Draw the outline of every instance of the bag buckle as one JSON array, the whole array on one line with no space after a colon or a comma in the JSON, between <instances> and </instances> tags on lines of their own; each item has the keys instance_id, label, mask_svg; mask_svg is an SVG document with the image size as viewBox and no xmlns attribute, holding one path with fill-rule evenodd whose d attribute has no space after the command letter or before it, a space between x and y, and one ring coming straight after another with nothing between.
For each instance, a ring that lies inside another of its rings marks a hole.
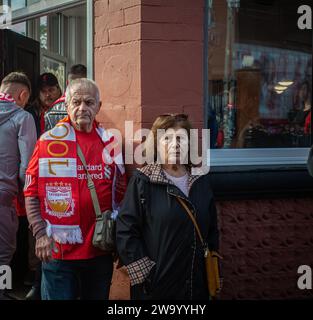
<instances>
[{"instance_id":1,"label":"bag buckle","mask_svg":"<svg viewBox=\"0 0 313 320\"><path fill-rule=\"evenodd\" d=\"M95 189L94 183L92 181L88 181L87 186L89 190L94 189Z\"/></svg>"},{"instance_id":2,"label":"bag buckle","mask_svg":"<svg viewBox=\"0 0 313 320\"><path fill-rule=\"evenodd\" d=\"M204 257L207 258L209 253L209 249L207 243L204 243L203 246L204 253Z\"/></svg>"}]
</instances>

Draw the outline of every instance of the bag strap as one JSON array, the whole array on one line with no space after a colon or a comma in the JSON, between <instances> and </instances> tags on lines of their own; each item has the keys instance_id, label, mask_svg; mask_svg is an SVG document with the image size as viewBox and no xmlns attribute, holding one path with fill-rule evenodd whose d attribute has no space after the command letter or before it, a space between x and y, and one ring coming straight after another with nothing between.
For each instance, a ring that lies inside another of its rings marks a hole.
<instances>
[{"instance_id":1,"label":"bag strap","mask_svg":"<svg viewBox=\"0 0 313 320\"><path fill-rule=\"evenodd\" d=\"M191 211L186 204L181 198L177 197L176 198L184 208L188 215L192 221L195 227L200 240L203 246L204 250L204 254L205 258L207 257L210 252L208 247L207 243L205 243L203 238L199 227L196 221L194 216ZM217 258L223 259L217 252L213 251L212 254L212 256L219 257Z\"/></svg>"},{"instance_id":2,"label":"bag strap","mask_svg":"<svg viewBox=\"0 0 313 320\"><path fill-rule=\"evenodd\" d=\"M201 232L197 223L194 216L186 204L181 198L177 197L176 197L177 199L184 208L187 213L192 221L196 229L197 233L204 248L206 247L206 245L203 239Z\"/></svg>"},{"instance_id":3,"label":"bag strap","mask_svg":"<svg viewBox=\"0 0 313 320\"><path fill-rule=\"evenodd\" d=\"M95 212L97 218L100 218L102 215L98 199L94 183L91 176L88 171L86 161L82 151L78 143L77 144L77 153L84 167L85 171L87 175L87 185L90 192L94 208Z\"/></svg>"}]
</instances>

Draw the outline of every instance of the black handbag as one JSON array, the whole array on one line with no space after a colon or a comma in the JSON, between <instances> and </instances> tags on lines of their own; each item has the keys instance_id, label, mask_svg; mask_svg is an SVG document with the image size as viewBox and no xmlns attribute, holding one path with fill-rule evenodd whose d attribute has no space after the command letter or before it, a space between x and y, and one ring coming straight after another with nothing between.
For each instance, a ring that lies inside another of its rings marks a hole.
<instances>
[{"instance_id":1,"label":"black handbag","mask_svg":"<svg viewBox=\"0 0 313 320\"><path fill-rule=\"evenodd\" d=\"M112 217L112 211L108 210L102 213L100 207L94 183L87 169L87 165L85 159L85 158L79 145L77 143L77 152L87 174L88 188L90 191L91 196L96 216L96 220L95 229L92 242L93 246L105 251L111 252L115 251L115 231L116 225L115 227L116 222Z\"/></svg>"}]
</instances>

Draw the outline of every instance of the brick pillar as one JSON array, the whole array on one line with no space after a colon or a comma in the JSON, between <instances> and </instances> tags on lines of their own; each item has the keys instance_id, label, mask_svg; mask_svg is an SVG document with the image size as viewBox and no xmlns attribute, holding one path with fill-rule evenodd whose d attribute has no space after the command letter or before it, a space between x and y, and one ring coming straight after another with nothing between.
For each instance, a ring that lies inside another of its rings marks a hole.
<instances>
[{"instance_id":1,"label":"brick pillar","mask_svg":"<svg viewBox=\"0 0 313 320\"><path fill-rule=\"evenodd\" d=\"M148 128L158 114L167 113L188 113L195 127L202 128L203 124L203 29L204 0L142 0L141 15L142 40L141 45L142 49L141 62L142 116L142 121Z\"/></svg>"},{"instance_id":2,"label":"brick pillar","mask_svg":"<svg viewBox=\"0 0 313 320\"><path fill-rule=\"evenodd\" d=\"M95 79L101 91L102 107L97 119L107 128L117 128L123 131L125 120L133 120L137 126L141 124L141 70L140 65L141 35L141 29L140 20L136 21L134 16L140 13L140 6L141 0L94 0L95 24L94 47L94 57Z\"/></svg>"},{"instance_id":3,"label":"brick pillar","mask_svg":"<svg viewBox=\"0 0 313 320\"><path fill-rule=\"evenodd\" d=\"M94 56L95 80L99 86L101 94L102 106L97 118L105 128L115 128L120 130L124 133L124 122L127 120L133 120L135 130L141 127L141 70L140 65L141 35L141 31L140 19L135 18L140 14L140 8L141 0L94 0L95 25L94 44ZM110 295L110 299L129 299L129 280L125 269L114 270Z\"/></svg>"},{"instance_id":4,"label":"brick pillar","mask_svg":"<svg viewBox=\"0 0 313 320\"><path fill-rule=\"evenodd\" d=\"M116 128L124 132L124 120L134 120L134 130L141 128L150 128L152 123L158 114L167 113L188 113L195 127L201 128L203 124L203 109L202 105L203 93L202 83L203 79L203 0L94 0L95 27L94 42L95 79L101 91L102 106L97 119L105 128ZM124 271L114 271L111 299L128 299L129 283Z\"/></svg>"},{"instance_id":5,"label":"brick pillar","mask_svg":"<svg viewBox=\"0 0 313 320\"><path fill-rule=\"evenodd\" d=\"M183 112L188 113L195 126L201 128L203 124L203 34L203 0L95 0L95 34L94 38L95 72L95 79L100 87L103 104L98 119L104 125L124 129L124 120L134 120L136 128L149 127L158 114L172 112Z\"/></svg>"}]
</instances>

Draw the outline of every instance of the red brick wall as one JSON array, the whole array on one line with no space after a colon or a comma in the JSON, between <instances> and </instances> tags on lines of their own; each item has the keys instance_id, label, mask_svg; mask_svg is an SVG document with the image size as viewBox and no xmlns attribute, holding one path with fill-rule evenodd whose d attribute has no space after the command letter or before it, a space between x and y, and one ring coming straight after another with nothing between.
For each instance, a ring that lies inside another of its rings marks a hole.
<instances>
[{"instance_id":1,"label":"red brick wall","mask_svg":"<svg viewBox=\"0 0 313 320\"><path fill-rule=\"evenodd\" d=\"M203 60L203 8L204 2L200 0L163 0L143 1L141 9L142 29L142 49L141 64L142 86L142 119L144 124L149 126L158 115L164 113L188 113L195 127L203 128Z\"/></svg>"},{"instance_id":2,"label":"red brick wall","mask_svg":"<svg viewBox=\"0 0 313 320\"><path fill-rule=\"evenodd\" d=\"M201 128L203 124L203 109L202 105L203 93L203 63L202 59L203 43L203 0L197 0L106 0L94 0L95 18L94 52L95 64L95 78L100 88L103 105L97 119L108 127L124 128L124 120L135 120L136 128L149 127L158 114L170 112L183 112L188 113L195 126Z\"/></svg>"},{"instance_id":3,"label":"red brick wall","mask_svg":"<svg viewBox=\"0 0 313 320\"><path fill-rule=\"evenodd\" d=\"M137 129L141 124L141 68L140 64L141 44L141 27L140 23L130 19L131 13L140 11L140 6L141 0L94 0L95 21L94 52L95 79L99 86L103 104L97 119L106 127L118 128L124 132L124 120L133 120Z\"/></svg>"}]
</instances>

